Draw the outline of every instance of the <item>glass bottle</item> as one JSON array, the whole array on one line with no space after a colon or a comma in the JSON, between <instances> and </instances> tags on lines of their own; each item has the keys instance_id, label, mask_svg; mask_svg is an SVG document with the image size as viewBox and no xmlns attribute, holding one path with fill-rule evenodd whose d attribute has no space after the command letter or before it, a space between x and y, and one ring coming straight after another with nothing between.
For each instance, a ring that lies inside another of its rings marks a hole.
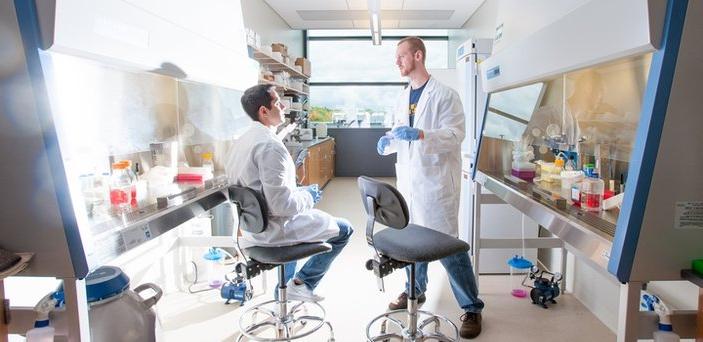
<instances>
[{"instance_id":1,"label":"glass bottle","mask_svg":"<svg viewBox=\"0 0 703 342\"><path fill-rule=\"evenodd\" d=\"M110 178L110 203L115 209L122 210L128 210L130 206L132 194L132 180L127 172L128 166L125 162L117 162L112 164L112 174Z\"/></svg>"},{"instance_id":2,"label":"glass bottle","mask_svg":"<svg viewBox=\"0 0 703 342\"><path fill-rule=\"evenodd\" d=\"M134 207L138 206L137 205L137 176L135 172L133 171L132 166L132 161L130 160L124 160L120 162L127 164L126 165L126 171L130 178L132 182L132 186L130 192L131 192L131 196L130 205Z\"/></svg>"},{"instance_id":3,"label":"glass bottle","mask_svg":"<svg viewBox=\"0 0 703 342\"><path fill-rule=\"evenodd\" d=\"M210 172L214 172L214 167L213 156L212 152L205 152L201 154L202 162L202 167L207 168Z\"/></svg>"}]
</instances>

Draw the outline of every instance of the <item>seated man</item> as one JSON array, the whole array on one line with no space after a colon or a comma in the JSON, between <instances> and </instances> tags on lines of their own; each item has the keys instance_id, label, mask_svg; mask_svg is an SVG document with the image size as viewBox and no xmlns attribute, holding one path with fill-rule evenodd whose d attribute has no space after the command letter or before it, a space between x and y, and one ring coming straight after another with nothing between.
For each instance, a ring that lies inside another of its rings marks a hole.
<instances>
[{"instance_id":1,"label":"seated man","mask_svg":"<svg viewBox=\"0 0 703 342\"><path fill-rule=\"evenodd\" d=\"M353 231L351 225L347 220L334 217L312 207L321 199L321 192L316 184L305 187L297 187L295 165L285 146L276 134L276 129L284 120L284 108L274 87L267 85L258 85L247 89L241 99L244 110L254 121L248 131L235 142L228 154L225 167L229 179L232 184L252 188L264 196L269 210L268 227L264 232L256 234L242 232L241 246L244 248L252 246L284 246L307 242L328 242L332 247L332 251L311 257L293 278L295 271L295 262L286 265L286 277L289 299L308 301L319 301L323 298L314 294L314 290L336 257L347 243Z\"/></svg>"}]
</instances>

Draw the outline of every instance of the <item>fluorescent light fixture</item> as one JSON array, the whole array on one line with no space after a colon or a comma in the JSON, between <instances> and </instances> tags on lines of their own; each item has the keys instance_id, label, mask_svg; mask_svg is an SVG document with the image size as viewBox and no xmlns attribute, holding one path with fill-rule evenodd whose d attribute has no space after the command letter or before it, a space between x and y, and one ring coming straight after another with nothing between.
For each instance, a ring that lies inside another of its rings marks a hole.
<instances>
[{"instance_id":1,"label":"fluorescent light fixture","mask_svg":"<svg viewBox=\"0 0 703 342\"><path fill-rule=\"evenodd\" d=\"M370 25L372 37L373 45L381 45L381 32L380 9L380 0L368 0L368 8L370 16Z\"/></svg>"}]
</instances>

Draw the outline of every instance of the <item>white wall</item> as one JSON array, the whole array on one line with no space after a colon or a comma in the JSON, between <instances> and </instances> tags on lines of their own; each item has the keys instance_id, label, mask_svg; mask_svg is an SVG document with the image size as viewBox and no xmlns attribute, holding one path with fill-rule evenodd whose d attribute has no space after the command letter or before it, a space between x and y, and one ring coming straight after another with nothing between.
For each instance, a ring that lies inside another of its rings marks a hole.
<instances>
[{"instance_id":1,"label":"white wall","mask_svg":"<svg viewBox=\"0 0 703 342\"><path fill-rule=\"evenodd\" d=\"M500 0L486 0L464 25L462 29L453 30L449 30L449 68L454 68L456 61L456 49L464 42L470 38L493 38L495 33L495 26Z\"/></svg>"},{"instance_id":2,"label":"white wall","mask_svg":"<svg viewBox=\"0 0 703 342\"><path fill-rule=\"evenodd\" d=\"M241 3L245 27L252 29L261 36L262 45L269 45L274 42L280 42L287 45L289 54L294 57L301 57L303 54L303 35L301 30L292 30L287 23L262 0L241 0Z\"/></svg>"}]
</instances>

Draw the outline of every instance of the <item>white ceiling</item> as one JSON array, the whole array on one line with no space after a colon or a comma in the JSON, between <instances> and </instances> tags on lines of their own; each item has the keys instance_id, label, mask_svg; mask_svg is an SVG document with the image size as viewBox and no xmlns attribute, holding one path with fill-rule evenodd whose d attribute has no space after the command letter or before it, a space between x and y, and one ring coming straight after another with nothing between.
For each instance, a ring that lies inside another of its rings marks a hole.
<instances>
[{"instance_id":1,"label":"white ceiling","mask_svg":"<svg viewBox=\"0 0 703 342\"><path fill-rule=\"evenodd\" d=\"M452 29L461 28L464 24L485 0L381 0L381 20L383 29ZM368 0L264 0L293 29L365 29L369 28L370 23L367 5Z\"/></svg>"}]
</instances>

